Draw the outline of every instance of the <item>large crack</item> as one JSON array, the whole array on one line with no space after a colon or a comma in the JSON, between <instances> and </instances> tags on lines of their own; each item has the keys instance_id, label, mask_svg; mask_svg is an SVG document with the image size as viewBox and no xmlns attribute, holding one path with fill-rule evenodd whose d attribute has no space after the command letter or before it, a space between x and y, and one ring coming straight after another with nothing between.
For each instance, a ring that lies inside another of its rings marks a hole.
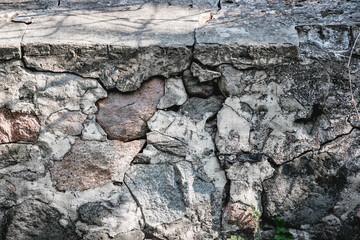
<instances>
[{"instance_id":1,"label":"large crack","mask_svg":"<svg viewBox=\"0 0 360 240\"><path fill-rule=\"evenodd\" d=\"M146 223L145 218L144 211L142 207L142 206L139 201L131 190L129 186L127 184L125 180L125 177L129 178L132 182L136 185L135 181L132 180L130 176L126 173L124 175L124 182L123 180L124 185L128 190L132 197L136 203L140 210L143 223L142 229L141 229L143 232L146 227ZM140 225L141 227L141 224Z\"/></svg>"}]
</instances>

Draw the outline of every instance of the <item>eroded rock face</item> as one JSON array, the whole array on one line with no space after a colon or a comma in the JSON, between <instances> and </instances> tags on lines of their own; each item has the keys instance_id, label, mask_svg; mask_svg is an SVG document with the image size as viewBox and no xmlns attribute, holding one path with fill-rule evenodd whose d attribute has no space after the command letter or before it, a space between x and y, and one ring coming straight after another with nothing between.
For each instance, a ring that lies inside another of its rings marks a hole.
<instances>
[{"instance_id":1,"label":"eroded rock face","mask_svg":"<svg viewBox=\"0 0 360 240\"><path fill-rule=\"evenodd\" d=\"M53 167L50 169L52 177L58 190L83 190L99 186L111 181L115 181L122 182L125 173L134 157L141 149L146 140L137 140L126 143L115 140L103 142L91 141L84 141L78 140L72 148L70 152L66 155L62 161L55 162Z\"/></svg>"},{"instance_id":2,"label":"eroded rock face","mask_svg":"<svg viewBox=\"0 0 360 240\"><path fill-rule=\"evenodd\" d=\"M159 165L146 165L142 166L138 165L131 168L127 174L126 183L142 206L143 211L146 223L154 227L161 224L174 222L184 216L186 211L179 185L176 182L175 172L173 166Z\"/></svg>"},{"instance_id":3,"label":"eroded rock face","mask_svg":"<svg viewBox=\"0 0 360 240\"><path fill-rule=\"evenodd\" d=\"M86 115L81 113L82 112L75 111L73 112L65 110L61 110L63 111L56 112L48 117L45 124L46 124L47 128L52 132L61 132L62 134L75 136L76 135L80 135L82 131L83 127L83 123L86 118Z\"/></svg>"},{"instance_id":4,"label":"eroded rock face","mask_svg":"<svg viewBox=\"0 0 360 240\"><path fill-rule=\"evenodd\" d=\"M64 238L73 240L80 239L69 226L68 230L59 224L60 217L60 213L53 208L46 204L36 200L29 200L24 202L15 208L11 209L9 213L7 213L8 222L7 225L5 238L13 240L18 239L57 239L59 240Z\"/></svg>"},{"instance_id":5,"label":"eroded rock face","mask_svg":"<svg viewBox=\"0 0 360 240\"><path fill-rule=\"evenodd\" d=\"M132 93L125 94L116 92L110 93L107 99L99 101L99 111L96 116L96 120L103 128L107 134L109 139L115 139L124 141L128 141L145 137L146 132L148 131L147 124L147 120L155 113L157 105L160 99L164 94L164 81L160 79L155 78L144 83L140 89Z\"/></svg>"},{"instance_id":6,"label":"eroded rock face","mask_svg":"<svg viewBox=\"0 0 360 240\"><path fill-rule=\"evenodd\" d=\"M166 109L175 106L180 106L185 103L188 97L183 83L181 78L171 78L166 80L165 85L165 94L160 100L157 106L158 109Z\"/></svg>"},{"instance_id":7,"label":"eroded rock face","mask_svg":"<svg viewBox=\"0 0 360 240\"><path fill-rule=\"evenodd\" d=\"M38 178L46 172L45 166L43 164L47 162L47 156L46 151L42 148L36 145L30 144L26 144L13 143L9 144L0 144L0 178L7 176L15 176L23 179L30 180L34 180Z\"/></svg>"},{"instance_id":8,"label":"eroded rock face","mask_svg":"<svg viewBox=\"0 0 360 240\"><path fill-rule=\"evenodd\" d=\"M236 202L240 202L249 206L255 206L258 210L262 208L261 204L262 200L261 198L261 194L263 190L262 184L265 180L270 178L274 174L274 169L269 162L263 159L258 162L238 162L233 165L228 169L226 171L228 179L231 181L230 192L230 197L231 201Z\"/></svg>"},{"instance_id":9,"label":"eroded rock face","mask_svg":"<svg viewBox=\"0 0 360 240\"><path fill-rule=\"evenodd\" d=\"M279 215L284 216L285 220L293 226L299 226L302 224L313 224L325 217L328 211L333 208L337 200L342 188L346 185L345 169L341 167L340 162L324 153L309 153L289 163L282 165L274 178L264 182L265 196L265 213L269 216Z\"/></svg>"},{"instance_id":10,"label":"eroded rock face","mask_svg":"<svg viewBox=\"0 0 360 240\"><path fill-rule=\"evenodd\" d=\"M200 83L198 79L194 77L193 76L190 70L186 70L183 74L183 79L184 85L189 96L204 97L202 98L209 97L214 93L214 86L213 82L206 82Z\"/></svg>"},{"instance_id":11,"label":"eroded rock face","mask_svg":"<svg viewBox=\"0 0 360 240\"><path fill-rule=\"evenodd\" d=\"M39 121L37 117L32 115L21 113L14 113L9 110L5 108L0 108L0 143L8 143L20 141L28 141L26 142L36 141L39 135L40 130L40 126Z\"/></svg>"},{"instance_id":12,"label":"eroded rock face","mask_svg":"<svg viewBox=\"0 0 360 240\"><path fill-rule=\"evenodd\" d=\"M214 80L215 79L220 77L222 75L218 72L202 68L199 64L195 63L192 63L191 68L192 73L194 77L197 77L200 82L200 83Z\"/></svg>"},{"instance_id":13,"label":"eroded rock face","mask_svg":"<svg viewBox=\"0 0 360 240\"><path fill-rule=\"evenodd\" d=\"M102 239L122 239L133 235L133 240L139 240L144 238L144 234L139 230L141 221L141 213L135 201L126 187L122 186L118 190L121 194L117 197L107 200L95 202L90 202L83 204L78 208L79 220L76 225L78 231L82 233L82 239L93 239L98 237L102 237Z\"/></svg>"},{"instance_id":14,"label":"eroded rock face","mask_svg":"<svg viewBox=\"0 0 360 240\"><path fill-rule=\"evenodd\" d=\"M147 134L148 143L145 149L135 159L137 163L143 163L131 167L124 180L134 195L142 205L146 206L145 213L145 223L152 226L145 231L161 239L177 239L201 239L205 237L216 237L220 235L222 199L226 182L224 171L220 168L215 153L215 148L210 135L205 129L207 116L201 120L175 112L159 110L149 121L149 127L151 131ZM177 219L172 219L171 215ZM164 222L160 219L168 220Z\"/></svg>"}]
</instances>

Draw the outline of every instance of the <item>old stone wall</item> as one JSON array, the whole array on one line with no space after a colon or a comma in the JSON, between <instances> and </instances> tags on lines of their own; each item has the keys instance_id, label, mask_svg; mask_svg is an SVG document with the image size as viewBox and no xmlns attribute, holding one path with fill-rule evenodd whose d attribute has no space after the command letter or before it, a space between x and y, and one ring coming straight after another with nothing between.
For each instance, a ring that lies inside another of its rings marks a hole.
<instances>
[{"instance_id":1,"label":"old stone wall","mask_svg":"<svg viewBox=\"0 0 360 240\"><path fill-rule=\"evenodd\" d=\"M242 0L187 0L183 1L109 0L98 1L88 0L6 0L0 2L0 240L37 239L137 240L148 239L228 239L232 234L248 239L257 239L260 225L262 239L274 239L274 217L283 218L295 239L331 239L360 240L360 124L351 101L349 82L351 76L354 97L357 102L360 96L360 40L356 43L356 38L360 32L360 2L355 0ZM255 221L252 206L262 213L261 222ZM347 67L351 50L352 54L349 71Z\"/></svg>"}]
</instances>

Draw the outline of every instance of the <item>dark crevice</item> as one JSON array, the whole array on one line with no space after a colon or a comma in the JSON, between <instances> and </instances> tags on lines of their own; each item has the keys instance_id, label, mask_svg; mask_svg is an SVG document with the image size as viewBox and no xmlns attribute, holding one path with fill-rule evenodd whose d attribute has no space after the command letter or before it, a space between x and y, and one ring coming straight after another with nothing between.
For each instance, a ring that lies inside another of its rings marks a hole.
<instances>
[{"instance_id":1,"label":"dark crevice","mask_svg":"<svg viewBox=\"0 0 360 240\"><path fill-rule=\"evenodd\" d=\"M226 96L225 95L220 89L218 81L213 81L213 90L214 88L213 93L212 95L219 96L223 96L224 98L225 99L226 99ZM223 101L225 102L225 100Z\"/></svg>"},{"instance_id":2,"label":"dark crevice","mask_svg":"<svg viewBox=\"0 0 360 240\"><path fill-rule=\"evenodd\" d=\"M277 164L276 163L273 159L274 158L272 158L266 154L262 154L265 156L266 156L267 160L271 166L275 169L276 169L280 166Z\"/></svg>"},{"instance_id":3,"label":"dark crevice","mask_svg":"<svg viewBox=\"0 0 360 240\"><path fill-rule=\"evenodd\" d=\"M172 106L168 108L164 109L160 109L160 110L171 111L178 112L181 106L175 105L173 106Z\"/></svg>"},{"instance_id":4,"label":"dark crevice","mask_svg":"<svg viewBox=\"0 0 360 240\"><path fill-rule=\"evenodd\" d=\"M338 135L334 138L330 140L324 142L320 144L320 146L319 150L320 150L326 145L344 136L350 135L354 130L355 129L354 127L347 133L346 133Z\"/></svg>"},{"instance_id":5,"label":"dark crevice","mask_svg":"<svg viewBox=\"0 0 360 240\"><path fill-rule=\"evenodd\" d=\"M310 116L308 116L304 118L300 118L295 120L295 123L299 123L306 124L310 122L314 123L318 118L319 116L323 114L323 107L322 105L317 103L318 104L314 104L312 108L312 112L311 112Z\"/></svg>"},{"instance_id":6,"label":"dark crevice","mask_svg":"<svg viewBox=\"0 0 360 240\"><path fill-rule=\"evenodd\" d=\"M220 232L222 237L225 238L226 232L223 225L223 211L227 205L230 201L230 192L231 180L228 179L226 175L227 181L225 185L223 194L222 203L222 212L220 216Z\"/></svg>"}]
</instances>

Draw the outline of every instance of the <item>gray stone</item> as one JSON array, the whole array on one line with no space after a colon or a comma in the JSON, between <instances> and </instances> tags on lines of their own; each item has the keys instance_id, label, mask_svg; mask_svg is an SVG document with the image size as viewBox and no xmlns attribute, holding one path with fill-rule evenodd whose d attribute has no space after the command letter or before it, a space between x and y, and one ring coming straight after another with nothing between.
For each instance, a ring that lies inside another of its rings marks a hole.
<instances>
[{"instance_id":1,"label":"gray stone","mask_svg":"<svg viewBox=\"0 0 360 240\"><path fill-rule=\"evenodd\" d=\"M154 131L147 134L147 139L148 143L153 145L158 149L165 152L169 152L172 154L177 155L175 156L185 157L187 153L187 143L184 141L177 139L176 137L168 136L165 134Z\"/></svg>"},{"instance_id":2,"label":"gray stone","mask_svg":"<svg viewBox=\"0 0 360 240\"><path fill-rule=\"evenodd\" d=\"M239 116L232 108L227 106L229 101L227 100L224 106L218 114L217 117L217 123L218 131L216 137L216 146L220 153L226 153L228 154L242 152L249 152L251 148L249 141L250 131L250 124L248 120L242 116Z\"/></svg>"},{"instance_id":3,"label":"gray stone","mask_svg":"<svg viewBox=\"0 0 360 240\"><path fill-rule=\"evenodd\" d=\"M220 77L221 75L221 73L214 71L202 68L200 65L194 62L193 62L191 66L191 71L194 77L197 77L201 83L204 82L210 81Z\"/></svg>"},{"instance_id":4,"label":"gray stone","mask_svg":"<svg viewBox=\"0 0 360 240\"><path fill-rule=\"evenodd\" d=\"M220 111L222 104L224 100L222 96L212 96L212 97L205 99L196 97L190 98L188 100L182 107L181 105L180 111L181 113L194 119L200 120L210 118L216 115L218 111Z\"/></svg>"},{"instance_id":5,"label":"gray stone","mask_svg":"<svg viewBox=\"0 0 360 240\"><path fill-rule=\"evenodd\" d=\"M142 231L138 230L134 230L129 232L116 235L113 239L118 240L143 240L145 238L145 234Z\"/></svg>"},{"instance_id":6,"label":"gray stone","mask_svg":"<svg viewBox=\"0 0 360 240\"><path fill-rule=\"evenodd\" d=\"M225 64L220 66L219 69L222 75L221 79L218 83L221 91L224 95L229 96L240 96L249 89L249 86L263 81L268 77L267 73L263 70L246 70L240 71L230 65Z\"/></svg>"},{"instance_id":7,"label":"gray stone","mask_svg":"<svg viewBox=\"0 0 360 240\"><path fill-rule=\"evenodd\" d=\"M61 226L60 226L58 222L61 216L59 212L56 209L52 208L46 204L36 200L29 200L25 201L15 208L12 208L10 212L7 215L7 226L5 231L6 233L5 238L10 240L25 239L71 239L80 239L74 232L71 228L65 229Z\"/></svg>"},{"instance_id":8,"label":"gray stone","mask_svg":"<svg viewBox=\"0 0 360 240\"><path fill-rule=\"evenodd\" d=\"M240 69L244 69L256 66L260 67L269 66L285 62L297 58L298 52L298 37L291 19L287 16L278 14L274 11L260 13L254 8L245 6L241 8L226 8L221 10L211 22L197 29L195 34L197 43L195 46L194 57L204 65L214 67L227 63L232 65ZM238 24L239 21L244 21L240 28Z\"/></svg>"},{"instance_id":9,"label":"gray stone","mask_svg":"<svg viewBox=\"0 0 360 240\"><path fill-rule=\"evenodd\" d=\"M38 141L48 149L49 153L48 157L53 160L61 160L65 155L67 153L70 151L71 147L75 142L77 138L73 136L65 136L61 134L59 135L53 133L47 132L41 132Z\"/></svg>"},{"instance_id":10,"label":"gray stone","mask_svg":"<svg viewBox=\"0 0 360 240\"><path fill-rule=\"evenodd\" d=\"M161 224L168 223L178 220L185 215L186 211L179 186L176 181L175 172L173 166L163 165L133 165L126 174L125 182L136 199L142 207L142 212L143 212L146 224L154 227Z\"/></svg>"},{"instance_id":11,"label":"gray stone","mask_svg":"<svg viewBox=\"0 0 360 240\"><path fill-rule=\"evenodd\" d=\"M166 109L175 106L180 106L185 103L188 97L187 96L185 88L181 78L170 78L165 81L165 94L160 100L157 106L158 109Z\"/></svg>"},{"instance_id":12,"label":"gray stone","mask_svg":"<svg viewBox=\"0 0 360 240\"><path fill-rule=\"evenodd\" d=\"M350 26L354 23L359 22L360 17L356 10L359 6L359 2L355 1L329 0L331 1L319 0L314 5L311 1L302 3L297 7L290 9L289 13L293 15L294 22L298 25L313 25L333 26L340 25L348 25Z\"/></svg>"},{"instance_id":13,"label":"gray stone","mask_svg":"<svg viewBox=\"0 0 360 240\"><path fill-rule=\"evenodd\" d=\"M9 181L5 179L1 179L0 182L0 207L3 208L9 208L15 205L17 197L16 198L17 191L16 187ZM4 216L2 216L2 222L5 221Z\"/></svg>"},{"instance_id":14,"label":"gray stone","mask_svg":"<svg viewBox=\"0 0 360 240\"><path fill-rule=\"evenodd\" d=\"M25 34L26 28L26 24L17 24L9 21L11 16L16 16L17 12L10 8L13 1L9 1L5 3L3 2L0 3L0 21L1 25L0 48L0 61L5 61L15 59L20 59L21 57L20 43L21 43L23 35ZM6 5L6 9L4 6L1 5Z\"/></svg>"},{"instance_id":15,"label":"gray stone","mask_svg":"<svg viewBox=\"0 0 360 240\"><path fill-rule=\"evenodd\" d=\"M221 208L223 207L222 198L226 181L224 172L220 167L216 157L214 155L214 145L211 136L205 129L206 116L203 121L195 119L173 112L158 111L150 120L148 124L151 131L148 134L148 144L143 153L138 156L139 161L143 163L161 164L166 163L174 167L177 181L182 193L182 199L186 207L185 216L175 222L167 223L149 230L149 234L153 235L160 238L168 238L172 239L177 238L186 239L188 238L201 239L206 236L212 238L219 237L220 231ZM182 232L178 230L180 227L188 229Z\"/></svg>"},{"instance_id":16,"label":"gray stone","mask_svg":"<svg viewBox=\"0 0 360 240\"><path fill-rule=\"evenodd\" d=\"M344 168L342 168L338 159L330 156L326 153L308 153L303 156L281 166L278 171L272 179L266 180L263 184L265 192L264 197L265 204L264 207L265 215L269 217L278 216L282 216L289 225L298 227L303 224L313 224L325 217L329 210L333 208L339 196L340 190L346 185L346 173Z\"/></svg>"},{"instance_id":17,"label":"gray stone","mask_svg":"<svg viewBox=\"0 0 360 240\"><path fill-rule=\"evenodd\" d=\"M161 150L182 156L190 156L196 159L196 157L211 156L214 152L214 144L212 141L211 137L205 130L205 121L200 121L192 119L175 112L166 112L160 110L148 121L148 125L151 132L149 133L151 137L150 143Z\"/></svg>"},{"instance_id":18,"label":"gray stone","mask_svg":"<svg viewBox=\"0 0 360 240\"><path fill-rule=\"evenodd\" d=\"M261 160L263 161L253 163L247 162L242 163L238 162L233 165L228 169L226 170L227 178L231 181L230 192L230 198L232 202L240 202L248 206L254 206L261 211L262 206L261 205L262 201L261 196L263 189L262 185L265 180L271 178L275 170L267 160Z\"/></svg>"},{"instance_id":19,"label":"gray stone","mask_svg":"<svg viewBox=\"0 0 360 240\"><path fill-rule=\"evenodd\" d=\"M40 87L37 94L37 98L36 102L42 116L47 117L53 113L63 109L71 111L81 110L84 114L91 114L97 111L95 104L96 101L107 96L107 93L95 79L87 79L71 74L59 74L47 73L36 74L37 78L47 81L45 85Z\"/></svg>"},{"instance_id":20,"label":"gray stone","mask_svg":"<svg viewBox=\"0 0 360 240\"><path fill-rule=\"evenodd\" d=\"M30 1L30 2L26 0L4 0L0 5L0 9L3 10L12 11L37 10L42 9L46 9L57 6L58 4L58 0L42 0Z\"/></svg>"},{"instance_id":21,"label":"gray stone","mask_svg":"<svg viewBox=\"0 0 360 240\"><path fill-rule=\"evenodd\" d=\"M288 161L310 150L319 149L321 144L334 139L341 134L348 134L352 128L344 115L344 111L351 108L345 96L347 90L338 82L332 80L327 71L318 63L311 61L306 61L299 63L294 63L276 68L272 71L238 70L231 67L223 67L222 90L229 95L236 95L240 97L231 97L226 100L223 108L218 115L218 131L216 139L216 144L220 153L231 154L246 152L265 153L277 163ZM339 100L342 104L343 108L338 107ZM242 82L244 76L249 79ZM268 77L275 74L276 78ZM252 75L255 80L250 82ZM337 89L336 94L332 89Z\"/></svg>"},{"instance_id":22,"label":"gray stone","mask_svg":"<svg viewBox=\"0 0 360 240\"><path fill-rule=\"evenodd\" d=\"M350 26L341 25L339 26L308 26L297 26L297 30L299 34L299 41L302 42L313 45L319 48L319 49L323 49L329 51L347 51L349 48L350 38L349 40L350 34Z\"/></svg>"},{"instance_id":23,"label":"gray stone","mask_svg":"<svg viewBox=\"0 0 360 240\"><path fill-rule=\"evenodd\" d=\"M148 163L155 164L174 163L185 160L184 157L181 157L183 154L180 152L185 150L180 145L178 151L176 151L178 149L176 148L170 155L169 151L159 151L162 149L158 144L156 149L153 145L152 146L150 139L152 138L148 135L148 143L141 153L138 153L134 159L133 163L142 164L150 164ZM174 155L174 151L180 154Z\"/></svg>"},{"instance_id":24,"label":"gray stone","mask_svg":"<svg viewBox=\"0 0 360 240\"><path fill-rule=\"evenodd\" d=\"M210 97L214 92L214 85L212 82L208 82L200 83L198 79L194 78L190 70L186 70L183 74L183 81L187 92L189 96L204 97L202 98Z\"/></svg>"},{"instance_id":25,"label":"gray stone","mask_svg":"<svg viewBox=\"0 0 360 240\"><path fill-rule=\"evenodd\" d=\"M43 83L40 78L36 83L34 75L24 71L21 61L10 61L12 62L0 63L0 67L2 70L0 73L0 78L2 83L0 87L0 106L3 107L5 106L9 109L13 111L26 113L31 114L29 113L35 114L35 108L34 99L37 87Z\"/></svg>"},{"instance_id":26,"label":"gray stone","mask_svg":"<svg viewBox=\"0 0 360 240\"><path fill-rule=\"evenodd\" d=\"M15 165L18 164L26 164L26 162L37 159L41 159L43 154L41 149L38 146L30 144L23 144L15 143L13 144L1 144L0 147L0 169L3 169L9 166Z\"/></svg>"},{"instance_id":27,"label":"gray stone","mask_svg":"<svg viewBox=\"0 0 360 240\"><path fill-rule=\"evenodd\" d=\"M85 120L83 129L81 134L82 140L88 140L93 141L91 140L100 141L104 141L107 139L107 135L106 133L98 123L96 122L95 117L94 115L91 119Z\"/></svg>"},{"instance_id":28,"label":"gray stone","mask_svg":"<svg viewBox=\"0 0 360 240\"><path fill-rule=\"evenodd\" d=\"M53 113L47 118L45 123L48 130L52 132L60 132L61 134L70 135L77 136L75 135L80 135L83 129L83 123L86 118L86 115L81 113L81 112L76 111L72 112L65 110L61 110L61 111Z\"/></svg>"},{"instance_id":29,"label":"gray stone","mask_svg":"<svg viewBox=\"0 0 360 240\"><path fill-rule=\"evenodd\" d=\"M134 239L140 239L139 235L144 235L139 231L140 225L140 211L135 201L126 187L121 187L119 190L121 193L119 197L103 201L95 202L89 202L82 205L78 208L79 218L80 221L76 224L78 231L84 233L83 238L86 239L91 239L92 236L103 234L105 239L121 239L127 236L134 236Z\"/></svg>"},{"instance_id":30,"label":"gray stone","mask_svg":"<svg viewBox=\"0 0 360 240\"><path fill-rule=\"evenodd\" d=\"M119 6L127 6L137 4L143 4L147 3L156 5L157 6L161 5L181 7L187 9L193 8L208 9L214 9L214 10L218 8L218 0L123 0L115 1L107 0L99 2L100 1L93 0L87 1L89 0L62 0L61 5L60 3L60 8L81 9L102 9L113 8Z\"/></svg>"},{"instance_id":31,"label":"gray stone","mask_svg":"<svg viewBox=\"0 0 360 240\"><path fill-rule=\"evenodd\" d=\"M1 87L1 106L6 106L9 110L36 114L43 125L47 117L54 113L62 110L75 111L80 111L85 114L94 113L98 110L95 105L96 101L107 96L107 93L95 79L85 79L75 75L69 74L43 73L32 72L25 69L21 62L16 61L1 65L3 70L0 74L3 83Z\"/></svg>"}]
</instances>

